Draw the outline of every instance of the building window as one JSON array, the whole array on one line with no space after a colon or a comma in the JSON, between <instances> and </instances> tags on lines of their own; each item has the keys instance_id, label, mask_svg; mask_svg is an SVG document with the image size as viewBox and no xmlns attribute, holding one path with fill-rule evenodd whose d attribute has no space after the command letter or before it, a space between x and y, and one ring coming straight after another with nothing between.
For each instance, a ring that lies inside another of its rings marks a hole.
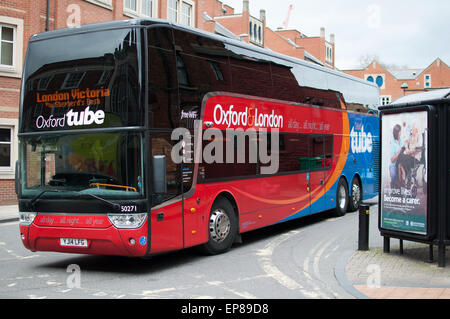
<instances>
[{"instance_id":1,"label":"building window","mask_svg":"<svg viewBox=\"0 0 450 319\"><path fill-rule=\"evenodd\" d=\"M0 48L0 57L1 55L0 63L1 65L12 66L13 66L14 48L14 28L8 26L0 25L1 39L0 38L1 43Z\"/></svg>"},{"instance_id":2,"label":"building window","mask_svg":"<svg viewBox=\"0 0 450 319\"><path fill-rule=\"evenodd\" d=\"M188 26L194 27L194 23L195 19L194 15L195 9L195 3L190 0L169 0L167 8L167 19L170 21L179 23Z\"/></svg>"},{"instance_id":3,"label":"building window","mask_svg":"<svg viewBox=\"0 0 450 319\"><path fill-rule=\"evenodd\" d=\"M380 103L382 106L387 105L391 103L391 96L380 96Z\"/></svg>"},{"instance_id":4,"label":"building window","mask_svg":"<svg viewBox=\"0 0 450 319\"><path fill-rule=\"evenodd\" d=\"M365 77L367 81L374 83L381 89L385 89L385 75L383 74L369 74L371 75L367 75L363 76Z\"/></svg>"},{"instance_id":5,"label":"building window","mask_svg":"<svg viewBox=\"0 0 450 319\"><path fill-rule=\"evenodd\" d=\"M137 12L137 0L125 0L125 4L124 5L125 9L126 9Z\"/></svg>"},{"instance_id":6,"label":"building window","mask_svg":"<svg viewBox=\"0 0 450 319\"><path fill-rule=\"evenodd\" d=\"M0 128L0 169L10 169L11 167L11 160L12 134L12 129L10 128Z\"/></svg>"},{"instance_id":7,"label":"building window","mask_svg":"<svg viewBox=\"0 0 450 319\"><path fill-rule=\"evenodd\" d=\"M178 0L169 0L168 3L168 20L170 21L177 22L178 8Z\"/></svg>"},{"instance_id":8,"label":"building window","mask_svg":"<svg viewBox=\"0 0 450 319\"><path fill-rule=\"evenodd\" d=\"M156 12L156 1L154 0L124 0L124 12L129 14L129 15L138 17L141 16L152 17L156 17L157 13Z\"/></svg>"},{"instance_id":9,"label":"building window","mask_svg":"<svg viewBox=\"0 0 450 319\"><path fill-rule=\"evenodd\" d=\"M249 38L250 42L259 46L262 46L263 42L263 37L262 26L263 26L262 22L252 17L250 17L249 28Z\"/></svg>"},{"instance_id":10,"label":"building window","mask_svg":"<svg viewBox=\"0 0 450 319\"><path fill-rule=\"evenodd\" d=\"M328 45L326 45L326 62L331 63L332 65L333 61L332 47Z\"/></svg>"},{"instance_id":11,"label":"building window","mask_svg":"<svg viewBox=\"0 0 450 319\"><path fill-rule=\"evenodd\" d=\"M431 86L431 75L429 74L425 74L424 77L424 87L426 88L430 88Z\"/></svg>"},{"instance_id":12,"label":"building window","mask_svg":"<svg viewBox=\"0 0 450 319\"><path fill-rule=\"evenodd\" d=\"M377 87L382 87L384 84L384 80L382 76L377 76L376 79L376 84L379 86Z\"/></svg>"},{"instance_id":13,"label":"building window","mask_svg":"<svg viewBox=\"0 0 450 319\"><path fill-rule=\"evenodd\" d=\"M152 16L153 8L153 0L141 0L141 12L143 15L151 17Z\"/></svg>"},{"instance_id":14,"label":"building window","mask_svg":"<svg viewBox=\"0 0 450 319\"><path fill-rule=\"evenodd\" d=\"M191 26L192 12L192 5L188 3L184 2L182 2L181 5L181 24L189 26Z\"/></svg>"},{"instance_id":15,"label":"building window","mask_svg":"<svg viewBox=\"0 0 450 319\"><path fill-rule=\"evenodd\" d=\"M15 18L3 16L0 16L0 76L21 78L22 74L23 56L23 45L24 25L23 20Z\"/></svg>"}]
</instances>

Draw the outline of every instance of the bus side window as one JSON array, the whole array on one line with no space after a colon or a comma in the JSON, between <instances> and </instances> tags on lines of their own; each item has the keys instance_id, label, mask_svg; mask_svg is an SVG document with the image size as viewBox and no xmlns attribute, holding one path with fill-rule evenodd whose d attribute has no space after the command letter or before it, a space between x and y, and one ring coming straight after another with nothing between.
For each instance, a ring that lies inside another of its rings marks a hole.
<instances>
[{"instance_id":1,"label":"bus side window","mask_svg":"<svg viewBox=\"0 0 450 319\"><path fill-rule=\"evenodd\" d=\"M152 28L148 30L148 56L149 110L150 127L157 128L175 128L179 127L179 120L180 116L178 96L177 79L177 70L175 54L173 48L172 31L167 28Z\"/></svg>"},{"instance_id":2,"label":"bus side window","mask_svg":"<svg viewBox=\"0 0 450 319\"><path fill-rule=\"evenodd\" d=\"M209 144L215 141L223 142L221 144L223 148L221 157L216 154L216 150L213 154L215 161L211 163L204 162L199 165L199 180L202 181L208 180L233 179L240 177L248 177L257 175L257 146L256 133L250 133L239 135L224 131L216 131L220 136L214 137L209 141L203 141L203 154L207 156L209 153ZM206 147L208 151L204 151ZM241 153L243 149L245 153Z\"/></svg>"},{"instance_id":3,"label":"bus side window","mask_svg":"<svg viewBox=\"0 0 450 319\"><path fill-rule=\"evenodd\" d=\"M229 45L230 50L232 51L230 55L230 65L232 76L232 86L233 92L248 95L268 98L272 98L271 94L272 92L272 83L270 67L270 62L266 59L267 57L259 53L248 50L237 46Z\"/></svg>"},{"instance_id":4,"label":"bus side window","mask_svg":"<svg viewBox=\"0 0 450 319\"><path fill-rule=\"evenodd\" d=\"M212 92L222 91L227 92L231 90L231 76L228 61L228 52L223 42L208 38L198 34L190 34L174 29L174 34L176 46L176 54L177 70L181 116L181 126L193 129L194 127L193 121L200 118L201 107L205 94Z\"/></svg>"},{"instance_id":5,"label":"bus side window","mask_svg":"<svg viewBox=\"0 0 450 319\"><path fill-rule=\"evenodd\" d=\"M288 172L293 172L297 171L302 172L308 172L310 169L310 165L311 141L307 134L291 134L280 134L279 173ZM284 144L284 149L280 146ZM283 143L280 142L282 138Z\"/></svg>"}]
</instances>

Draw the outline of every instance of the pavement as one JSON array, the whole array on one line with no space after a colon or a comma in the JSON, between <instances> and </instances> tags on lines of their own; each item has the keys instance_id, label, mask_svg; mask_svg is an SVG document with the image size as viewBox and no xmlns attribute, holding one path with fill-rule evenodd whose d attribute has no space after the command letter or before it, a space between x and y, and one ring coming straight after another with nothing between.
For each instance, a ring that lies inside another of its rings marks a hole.
<instances>
[{"instance_id":1,"label":"pavement","mask_svg":"<svg viewBox=\"0 0 450 319\"><path fill-rule=\"evenodd\" d=\"M391 239L390 253L383 253L383 241L377 228L377 206L372 206L370 213L370 234L368 251L350 251L343 254L341 259L335 266L335 277L343 288L354 297L360 299L450 299L450 247L447 247L446 256L446 268L438 267L437 260L437 247L434 247L434 261L429 261L429 245L405 241L403 243L403 254L400 253L399 240ZM0 223L14 222L18 221L18 205L0 205Z\"/></svg>"},{"instance_id":2,"label":"pavement","mask_svg":"<svg viewBox=\"0 0 450 319\"><path fill-rule=\"evenodd\" d=\"M10 205L0 205L0 223L3 223L17 221L19 220L19 214L18 205L16 204L12 204Z\"/></svg>"}]
</instances>

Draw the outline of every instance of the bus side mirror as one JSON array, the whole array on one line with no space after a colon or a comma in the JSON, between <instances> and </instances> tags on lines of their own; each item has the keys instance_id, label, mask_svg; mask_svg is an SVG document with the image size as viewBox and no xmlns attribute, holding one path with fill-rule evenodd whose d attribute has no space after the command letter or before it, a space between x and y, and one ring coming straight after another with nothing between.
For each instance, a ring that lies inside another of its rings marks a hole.
<instances>
[{"instance_id":1,"label":"bus side mirror","mask_svg":"<svg viewBox=\"0 0 450 319\"><path fill-rule=\"evenodd\" d=\"M158 194L163 194L167 193L166 170L166 156L164 155L156 155L154 156L153 157L153 193Z\"/></svg>"}]
</instances>

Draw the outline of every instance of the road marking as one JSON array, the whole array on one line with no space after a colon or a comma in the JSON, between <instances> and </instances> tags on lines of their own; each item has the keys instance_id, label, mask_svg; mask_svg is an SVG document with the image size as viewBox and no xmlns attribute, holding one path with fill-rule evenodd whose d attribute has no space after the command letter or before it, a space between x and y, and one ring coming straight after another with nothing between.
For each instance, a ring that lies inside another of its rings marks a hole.
<instances>
[{"instance_id":1,"label":"road marking","mask_svg":"<svg viewBox=\"0 0 450 319\"><path fill-rule=\"evenodd\" d=\"M177 289L172 287L170 288L165 288L157 290L154 290L142 291L142 295L146 296L151 295L155 295L160 293L165 292L175 291Z\"/></svg>"},{"instance_id":2,"label":"road marking","mask_svg":"<svg viewBox=\"0 0 450 319\"><path fill-rule=\"evenodd\" d=\"M276 238L267 244L264 248L257 251L256 254L259 258L258 257L258 261L264 272L283 286L291 290L298 290L302 294L307 297L312 298L317 298L321 295L314 291L307 290L299 283L281 271L273 264L272 257L275 249L284 242L290 239L294 235L301 233L301 231L292 231Z\"/></svg>"},{"instance_id":3,"label":"road marking","mask_svg":"<svg viewBox=\"0 0 450 319\"><path fill-rule=\"evenodd\" d=\"M219 286L223 289L240 297L247 299L257 299L257 297L248 292L244 291L238 291L227 286L226 286L224 282L218 281L213 281L211 282L207 282L209 285L214 286Z\"/></svg>"},{"instance_id":4,"label":"road marking","mask_svg":"<svg viewBox=\"0 0 450 319\"><path fill-rule=\"evenodd\" d=\"M108 295L107 293L101 291L93 294L92 294L93 296L104 297Z\"/></svg>"},{"instance_id":5,"label":"road marking","mask_svg":"<svg viewBox=\"0 0 450 319\"><path fill-rule=\"evenodd\" d=\"M43 296L39 297L35 295L28 295L29 299L46 299L47 297L48 296Z\"/></svg>"},{"instance_id":6,"label":"road marking","mask_svg":"<svg viewBox=\"0 0 450 319\"><path fill-rule=\"evenodd\" d=\"M328 246L333 242L331 241L329 241L329 242L322 246L322 247L317 253L314 257L313 262L313 267L314 273L318 279L321 279L320 271L319 269L319 265L320 259L323 254L323 253Z\"/></svg>"}]
</instances>

